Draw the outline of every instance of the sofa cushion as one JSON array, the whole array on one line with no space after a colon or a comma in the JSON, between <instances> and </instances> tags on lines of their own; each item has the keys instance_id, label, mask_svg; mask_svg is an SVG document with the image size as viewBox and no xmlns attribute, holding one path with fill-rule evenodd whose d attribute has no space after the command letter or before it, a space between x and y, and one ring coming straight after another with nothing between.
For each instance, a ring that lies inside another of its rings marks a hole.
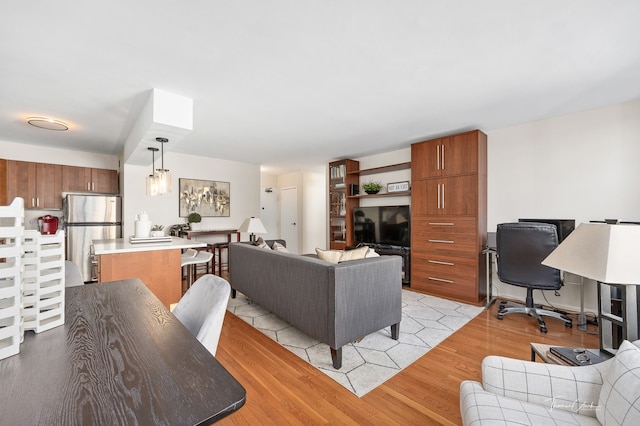
<instances>
[{"instance_id":1,"label":"sofa cushion","mask_svg":"<svg viewBox=\"0 0 640 426\"><path fill-rule=\"evenodd\" d=\"M342 250L324 250L317 248L315 249L316 253L320 259L328 262L337 264L339 262L343 252Z\"/></svg>"},{"instance_id":2,"label":"sofa cushion","mask_svg":"<svg viewBox=\"0 0 640 426\"><path fill-rule=\"evenodd\" d=\"M274 240L272 249L280 252L289 253L288 249L283 245L276 241L275 242Z\"/></svg>"},{"instance_id":3,"label":"sofa cushion","mask_svg":"<svg viewBox=\"0 0 640 426\"><path fill-rule=\"evenodd\" d=\"M365 258L367 253L369 250L368 246L365 246L351 250L323 250L316 247L316 253L320 259L328 262L337 264L341 262Z\"/></svg>"},{"instance_id":4,"label":"sofa cushion","mask_svg":"<svg viewBox=\"0 0 640 426\"><path fill-rule=\"evenodd\" d=\"M630 342L625 340L620 346L613 360L613 364L604 377L604 381L598 403L597 418L602 424L613 425L631 424L640 425L640 349Z\"/></svg>"},{"instance_id":5,"label":"sofa cushion","mask_svg":"<svg viewBox=\"0 0 640 426\"><path fill-rule=\"evenodd\" d=\"M258 237L258 238L255 243L256 246L262 248L266 249L271 250L271 248L267 243L262 237Z\"/></svg>"}]
</instances>

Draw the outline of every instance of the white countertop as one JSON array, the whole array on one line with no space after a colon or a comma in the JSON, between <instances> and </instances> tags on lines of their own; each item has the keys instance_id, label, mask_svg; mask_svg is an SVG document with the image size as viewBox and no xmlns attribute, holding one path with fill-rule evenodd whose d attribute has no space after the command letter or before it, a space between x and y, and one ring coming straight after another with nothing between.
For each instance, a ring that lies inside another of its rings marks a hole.
<instances>
[{"instance_id":1,"label":"white countertop","mask_svg":"<svg viewBox=\"0 0 640 426\"><path fill-rule=\"evenodd\" d=\"M206 247L206 243L177 237L171 237L171 242L132 243L129 242L129 238L109 239L93 240L94 251L95 255L110 254L133 252L137 252L161 250L184 249L202 247Z\"/></svg>"}]
</instances>

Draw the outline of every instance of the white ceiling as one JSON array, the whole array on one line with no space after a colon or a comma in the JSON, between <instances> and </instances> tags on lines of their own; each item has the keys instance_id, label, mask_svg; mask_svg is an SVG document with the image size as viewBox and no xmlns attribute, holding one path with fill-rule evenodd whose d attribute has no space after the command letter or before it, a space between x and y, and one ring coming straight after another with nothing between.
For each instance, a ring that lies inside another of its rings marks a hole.
<instances>
[{"instance_id":1,"label":"white ceiling","mask_svg":"<svg viewBox=\"0 0 640 426\"><path fill-rule=\"evenodd\" d=\"M0 7L0 140L119 155L152 88L193 99L193 129L172 151L261 164L274 173L323 165L334 158L357 157L407 147L412 142L461 130L479 128L485 131L640 98L640 1L636 0L481 0L191 0L116 0L96 2L69 0L4 1ZM47 131L27 125L24 119L33 115L53 117L72 124L70 132Z\"/></svg>"}]
</instances>

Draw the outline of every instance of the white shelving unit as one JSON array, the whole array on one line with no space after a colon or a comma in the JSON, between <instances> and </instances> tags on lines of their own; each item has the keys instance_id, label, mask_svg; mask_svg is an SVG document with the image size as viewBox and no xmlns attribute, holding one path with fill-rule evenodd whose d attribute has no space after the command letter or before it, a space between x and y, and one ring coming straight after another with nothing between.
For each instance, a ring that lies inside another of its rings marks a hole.
<instances>
[{"instance_id":1,"label":"white shelving unit","mask_svg":"<svg viewBox=\"0 0 640 426\"><path fill-rule=\"evenodd\" d=\"M24 229L24 200L20 198L15 198L11 205L0 207L0 258L5 259L0 264L0 360L19 353L23 332L21 328L21 276L22 236Z\"/></svg>"},{"instance_id":2,"label":"white shelving unit","mask_svg":"<svg viewBox=\"0 0 640 426\"><path fill-rule=\"evenodd\" d=\"M23 273L22 277L23 317L25 330L32 330L39 333L64 324L65 267L64 262L65 258L64 231L59 231L54 235L42 235L36 231L25 231L23 242Z\"/></svg>"}]
</instances>

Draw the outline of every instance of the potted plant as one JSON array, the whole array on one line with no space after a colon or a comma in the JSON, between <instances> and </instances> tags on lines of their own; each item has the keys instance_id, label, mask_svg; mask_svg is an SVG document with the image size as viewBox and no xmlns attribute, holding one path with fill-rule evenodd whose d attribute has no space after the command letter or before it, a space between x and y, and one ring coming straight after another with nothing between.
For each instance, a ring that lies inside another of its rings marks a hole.
<instances>
[{"instance_id":1,"label":"potted plant","mask_svg":"<svg viewBox=\"0 0 640 426\"><path fill-rule=\"evenodd\" d=\"M165 226L156 224L152 226L150 234L151 237L163 237L164 235L164 227Z\"/></svg>"},{"instance_id":2,"label":"potted plant","mask_svg":"<svg viewBox=\"0 0 640 426\"><path fill-rule=\"evenodd\" d=\"M202 219L200 214L196 212L191 212L193 213L190 213L187 219L192 230L199 225ZM199 224L197 225L193 226L195 225L193 224Z\"/></svg>"},{"instance_id":3,"label":"potted plant","mask_svg":"<svg viewBox=\"0 0 640 426\"><path fill-rule=\"evenodd\" d=\"M381 190L382 186L380 182L378 181L368 181L363 184L362 187L367 194L375 194L379 192Z\"/></svg>"}]
</instances>

